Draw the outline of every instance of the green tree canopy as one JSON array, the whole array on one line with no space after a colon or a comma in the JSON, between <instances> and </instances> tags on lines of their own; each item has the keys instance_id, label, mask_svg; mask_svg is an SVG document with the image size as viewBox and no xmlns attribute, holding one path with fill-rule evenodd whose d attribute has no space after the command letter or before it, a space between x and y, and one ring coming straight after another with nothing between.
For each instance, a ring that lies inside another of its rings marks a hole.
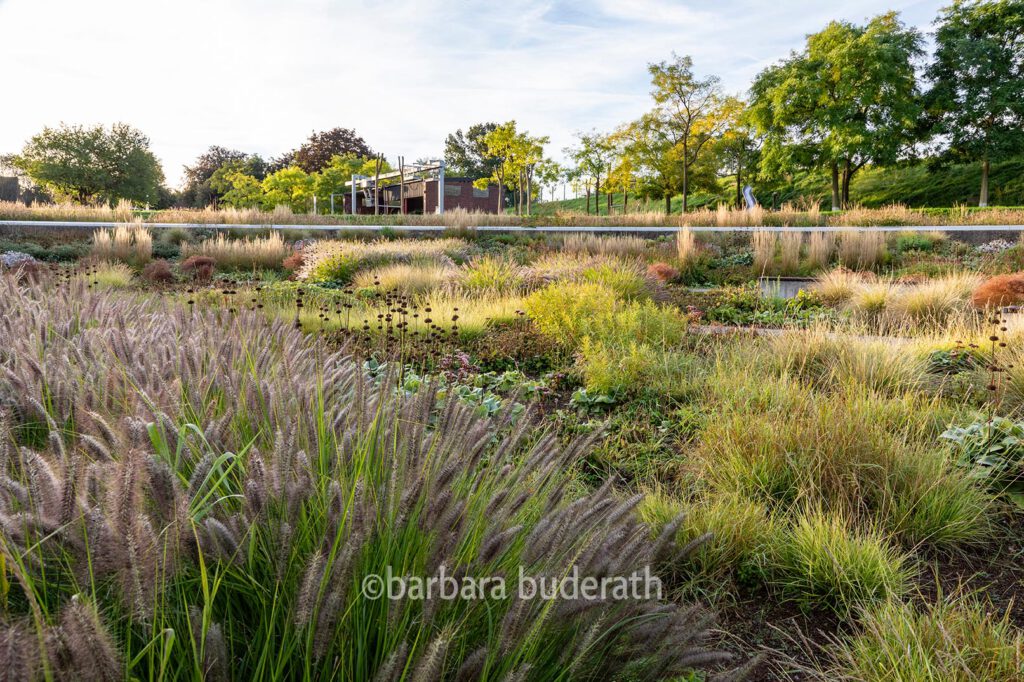
<instances>
[{"instance_id":1,"label":"green tree canopy","mask_svg":"<svg viewBox=\"0 0 1024 682\"><path fill-rule=\"evenodd\" d=\"M920 33L903 25L894 11L872 19L865 27L845 22L831 22L823 31L809 36L804 50L758 74L751 88L751 120L765 139L761 167L768 175L800 166L826 168L832 172L833 208L848 204L850 182L855 172L868 163L889 164L910 152L918 137L921 101L913 63L922 54Z\"/></svg>"},{"instance_id":2,"label":"green tree canopy","mask_svg":"<svg viewBox=\"0 0 1024 682\"><path fill-rule=\"evenodd\" d=\"M718 77L712 76L701 80L693 73L691 57L686 56L674 56L673 60L649 65L653 88L652 95L656 104L654 111L647 117L644 126L656 128L656 136L671 144L666 149L674 158L679 168L683 212L688 210L688 199L692 184L690 175L717 138L721 136L741 105L735 98L723 96Z\"/></svg>"},{"instance_id":3,"label":"green tree canopy","mask_svg":"<svg viewBox=\"0 0 1024 682\"><path fill-rule=\"evenodd\" d=\"M550 141L546 136L532 137L525 131L519 132L516 122L512 120L501 124L483 136L483 141L486 147L486 156L495 163L492 175L475 181L474 185L480 188L485 188L492 182L497 184L499 197L504 198L505 188L512 187L518 191L517 211L522 213L524 205L524 191L530 183L535 166L543 160L544 145ZM529 212L529 198L526 196L525 205Z\"/></svg>"},{"instance_id":4,"label":"green tree canopy","mask_svg":"<svg viewBox=\"0 0 1024 682\"><path fill-rule=\"evenodd\" d=\"M488 156L486 144L484 140L487 134L495 130L499 124L492 122L476 123L465 130L465 134L461 128L454 133L448 135L445 141L444 159L448 169L452 174L469 176L475 178L491 177L496 170L497 160Z\"/></svg>"},{"instance_id":5,"label":"green tree canopy","mask_svg":"<svg viewBox=\"0 0 1024 682\"><path fill-rule=\"evenodd\" d=\"M135 128L123 123L115 123L108 129L101 125L47 127L28 141L20 154L12 157L12 163L27 174L33 181L60 198L67 198L83 203L104 202L111 203L124 199L140 203L157 203L161 197L161 187L164 177L160 164L149 148L149 138Z\"/></svg>"},{"instance_id":6,"label":"green tree canopy","mask_svg":"<svg viewBox=\"0 0 1024 682\"><path fill-rule=\"evenodd\" d=\"M223 191L217 190L212 183L213 175L226 166L230 166L228 172L243 172L260 182L267 174L267 162L257 154L247 154L241 151L214 145L198 157L192 165L184 167L185 185L182 191L181 200L186 205L196 207L205 207L218 200L223 200Z\"/></svg>"},{"instance_id":7,"label":"green tree canopy","mask_svg":"<svg viewBox=\"0 0 1024 682\"><path fill-rule=\"evenodd\" d=\"M264 207L269 210L281 205L287 205L294 213L305 213L311 211L311 202L314 195L315 178L297 166L289 166L267 176L262 182L263 200Z\"/></svg>"},{"instance_id":8,"label":"green tree canopy","mask_svg":"<svg viewBox=\"0 0 1024 682\"><path fill-rule=\"evenodd\" d=\"M304 144L297 149L287 153L273 162L273 169L278 170L294 165L308 173L317 172L329 165L335 156L351 155L368 158L373 157L374 153L364 139L352 129L339 127L326 131L314 132Z\"/></svg>"},{"instance_id":9,"label":"green tree canopy","mask_svg":"<svg viewBox=\"0 0 1024 682\"><path fill-rule=\"evenodd\" d=\"M986 206L988 202L988 181L990 164L1024 152L1024 0L975 1L958 0L942 11L936 36L936 52L927 72L932 85L927 97L928 111L935 124L934 131L948 141L946 157L961 161L981 161L982 171L979 205Z\"/></svg>"}]
</instances>

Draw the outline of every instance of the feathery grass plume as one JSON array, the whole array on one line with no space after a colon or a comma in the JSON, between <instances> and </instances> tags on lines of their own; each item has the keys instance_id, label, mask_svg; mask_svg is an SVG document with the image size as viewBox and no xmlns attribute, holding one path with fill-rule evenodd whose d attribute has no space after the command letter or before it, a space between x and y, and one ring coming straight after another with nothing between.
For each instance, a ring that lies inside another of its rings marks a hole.
<instances>
[{"instance_id":1,"label":"feathery grass plume","mask_svg":"<svg viewBox=\"0 0 1024 682\"><path fill-rule=\"evenodd\" d=\"M780 239L780 269L783 274L792 274L796 273L799 267L800 256L803 240L803 235L799 232L788 232L781 232Z\"/></svg>"},{"instance_id":2,"label":"feathery grass plume","mask_svg":"<svg viewBox=\"0 0 1024 682\"><path fill-rule=\"evenodd\" d=\"M625 258L641 256L647 253L649 241L641 237L625 235L597 235L588 233L566 235L562 240L562 250L569 253L579 253L591 255L610 256Z\"/></svg>"},{"instance_id":3,"label":"feathery grass plume","mask_svg":"<svg viewBox=\"0 0 1024 682\"><path fill-rule=\"evenodd\" d=\"M763 230L755 230L751 235L753 254L753 265L755 273L761 275L767 273L771 267L774 260L776 248L778 240L778 235L774 232Z\"/></svg>"},{"instance_id":4,"label":"feathery grass plume","mask_svg":"<svg viewBox=\"0 0 1024 682\"><path fill-rule=\"evenodd\" d=\"M94 680L98 682L117 682L123 679L123 668L120 655L108 631L102 622L93 604L87 603L79 595L75 595L61 613L62 638L70 654L70 673L80 679Z\"/></svg>"},{"instance_id":5,"label":"feathery grass plume","mask_svg":"<svg viewBox=\"0 0 1024 682\"><path fill-rule=\"evenodd\" d=\"M684 267L692 263L698 254L698 246L696 241L695 234L689 226L683 226L676 232L676 248L677 256L680 262Z\"/></svg>"},{"instance_id":6,"label":"feathery grass plume","mask_svg":"<svg viewBox=\"0 0 1024 682\"><path fill-rule=\"evenodd\" d=\"M436 239L412 239L380 240L369 242L319 240L304 248L304 263L297 273L297 279L308 281L329 281L348 282L360 270L392 263L430 262L444 264L465 261L471 251L471 243L459 238L440 238Z\"/></svg>"},{"instance_id":7,"label":"feathery grass plume","mask_svg":"<svg viewBox=\"0 0 1024 682\"><path fill-rule=\"evenodd\" d=\"M850 269L866 271L874 270L886 256L886 242L885 233L879 230L863 229L861 230L846 230L841 233L839 243L839 260L842 265Z\"/></svg>"},{"instance_id":8,"label":"feathery grass plume","mask_svg":"<svg viewBox=\"0 0 1024 682\"><path fill-rule=\"evenodd\" d=\"M830 265L835 248L835 241L834 232L816 231L810 233L808 241L807 256L808 265L813 269L819 269L823 270Z\"/></svg>"},{"instance_id":9,"label":"feathery grass plume","mask_svg":"<svg viewBox=\"0 0 1024 682\"><path fill-rule=\"evenodd\" d=\"M840 267L819 274L812 286L812 291L826 302L834 304L844 303L851 298L858 287L865 279L865 274L857 273L845 268Z\"/></svg>"},{"instance_id":10,"label":"feathery grass plume","mask_svg":"<svg viewBox=\"0 0 1024 682\"><path fill-rule=\"evenodd\" d=\"M377 289L383 292L391 292L396 291L406 295L423 294L441 287L455 278L457 271L449 265L429 263L408 264L404 263L395 263L358 272L352 280L353 285L358 289Z\"/></svg>"},{"instance_id":11,"label":"feathery grass plume","mask_svg":"<svg viewBox=\"0 0 1024 682\"><path fill-rule=\"evenodd\" d=\"M183 259L195 256L212 258L220 269L236 269L259 268L271 270L280 268L284 259L292 253L292 249L285 242L279 231L272 231L269 235L262 237L234 239L222 232L212 239L208 239L198 244L182 244L181 253Z\"/></svg>"},{"instance_id":12,"label":"feathery grass plume","mask_svg":"<svg viewBox=\"0 0 1024 682\"><path fill-rule=\"evenodd\" d=\"M55 296L52 283L16 288L0 282L0 344L5 350L0 392L13 413L41 423L36 405L43 397L52 420L66 431L101 436L112 460L91 462L86 473L89 505L74 510L85 532L55 534L67 474L56 445L43 436L18 455L31 491L23 508L17 494L5 495L3 538L11 551L35 557L22 576L37 599L60 611L83 584L111 584L94 596L108 623L126 677L259 677L270 655L287 670L308 670L312 678L371 679L403 642L414 642L405 658L432 671L439 660L453 675L478 649L507 652L488 661L486 672L498 680L530 666L535 670L565 670L577 657L576 639L600 622L608 634L592 643L577 669L581 678L635 674L645 679L672 679L723 659L705 649L710 623L704 611L665 602L656 594L581 608L576 603L495 602L484 609L421 608L419 604L369 599L359 588L364 577L390 564L428 577L444 564L482 577L473 557L488 556L486 574L514 575L521 564L531 576L560 575L576 566L582 577L625 577L662 566L664 550L610 485L594 493L574 486L571 464L586 455L589 440L564 446L551 434L537 437L538 411L517 412L511 400L496 416L484 417L452 393L442 397L435 385L399 391L396 375L372 376L345 352L295 330L288 322L244 309L229 317L207 309L186 310L179 301L96 291L74 282ZM625 334L640 329L652 339L678 338L686 326L636 302L618 327ZM303 595L304 567L324 556L326 593L303 629L294 624ZM191 631L196 634L166 643L151 646L156 630ZM202 579L215 588L204 594L203 612L188 613ZM449 642L445 658L428 643L441 631ZM387 630L389 637L366 639L365 634ZM223 617L243 605L246 617ZM56 334L24 333L35 329L58 329ZM259 502L247 501L251 482ZM103 428L90 411L110 421Z\"/></svg>"},{"instance_id":13,"label":"feathery grass plume","mask_svg":"<svg viewBox=\"0 0 1024 682\"><path fill-rule=\"evenodd\" d=\"M516 293L521 291L526 285L526 272L524 268L511 260L490 255L486 255L475 259L461 268L457 282L460 287L470 292L485 292Z\"/></svg>"},{"instance_id":14,"label":"feathery grass plume","mask_svg":"<svg viewBox=\"0 0 1024 682\"><path fill-rule=\"evenodd\" d=\"M148 262L152 256L152 233L141 223L120 224L112 228L101 228L94 233L93 238L92 254L100 260L120 261L140 266Z\"/></svg>"}]
</instances>

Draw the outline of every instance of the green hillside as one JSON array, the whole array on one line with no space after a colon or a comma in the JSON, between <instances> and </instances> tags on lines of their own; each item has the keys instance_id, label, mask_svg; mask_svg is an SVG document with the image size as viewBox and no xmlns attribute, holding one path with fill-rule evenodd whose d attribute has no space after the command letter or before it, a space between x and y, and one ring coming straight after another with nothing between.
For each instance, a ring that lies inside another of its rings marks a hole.
<instances>
[{"instance_id":1,"label":"green hillside","mask_svg":"<svg viewBox=\"0 0 1024 682\"><path fill-rule=\"evenodd\" d=\"M866 207L877 207L898 203L913 207L950 207L960 204L977 205L980 182L980 169L979 165L952 165L932 169L926 162L887 168L863 168L855 175L851 189L851 201ZM770 207L773 192L777 192L776 200L779 204L804 198L818 199L823 209L828 209L830 201L830 179L824 172L802 172L795 175L787 182L754 185L754 192L761 203ZM1007 162L992 165L990 179L990 205L1024 206L1024 158ZM697 194L690 197L689 206L697 208L734 200L735 191L733 178L722 178L720 194ZM563 201L545 202L535 207L534 211L541 215L564 211L585 212L585 197ZM640 210L664 212L664 200L639 201L630 196L629 212ZM614 213L621 213L622 194L613 196ZM681 209L681 196L672 200L673 213ZM600 213L607 214L606 197L602 195ZM591 213L595 209L591 199Z\"/></svg>"}]
</instances>

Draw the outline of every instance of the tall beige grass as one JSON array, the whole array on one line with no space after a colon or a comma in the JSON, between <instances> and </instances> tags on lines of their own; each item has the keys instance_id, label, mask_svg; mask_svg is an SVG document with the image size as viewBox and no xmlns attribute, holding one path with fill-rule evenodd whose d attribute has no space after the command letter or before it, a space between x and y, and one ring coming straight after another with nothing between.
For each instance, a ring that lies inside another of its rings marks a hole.
<instances>
[{"instance_id":1,"label":"tall beige grass","mask_svg":"<svg viewBox=\"0 0 1024 682\"><path fill-rule=\"evenodd\" d=\"M113 228L102 228L96 231L93 236L92 254L101 260L115 260L140 265L149 261L152 256L152 246L153 240L150 231L142 223L120 224Z\"/></svg>"},{"instance_id":2,"label":"tall beige grass","mask_svg":"<svg viewBox=\"0 0 1024 682\"><path fill-rule=\"evenodd\" d=\"M782 274L790 275L796 273L799 268L800 257L803 240L803 234L799 232L784 232L780 234L780 267Z\"/></svg>"},{"instance_id":3,"label":"tall beige grass","mask_svg":"<svg viewBox=\"0 0 1024 682\"><path fill-rule=\"evenodd\" d=\"M831 262L832 256L835 249L835 237L833 232L816 231L811 233L808 240L807 259L808 265L813 269L823 269L828 267Z\"/></svg>"},{"instance_id":4,"label":"tall beige grass","mask_svg":"<svg viewBox=\"0 0 1024 682\"><path fill-rule=\"evenodd\" d=\"M841 234L839 247L840 261L844 266L854 269L865 270L872 270L884 259L886 252L886 236L884 232L872 230L847 230Z\"/></svg>"},{"instance_id":5,"label":"tall beige grass","mask_svg":"<svg viewBox=\"0 0 1024 682\"><path fill-rule=\"evenodd\" d=\"M778 237L775 232L760 230L752 232L753 264L755 273L762 274L767 272L773 263Z\"/></svg>"},{"instance_id":6,"label":"tall beige grass","mask_svg":"<svg viewBox=\"0 0 1024 682\"><path fill-rule=\"evenodd\" d=\"M679 260L683 266L690 264L696 257L698 253L698 246L696 241L695 234L689 226L683 226L678 231L676 235L676 245L677 255Z\"/></svg>"},{"instance_id":7,"label":"tall beige grass","mask_svg":"<svg viewBox=\"0 0 1024 682\"><path fill-rule=\"evenodd\" d=\"M647 253L650 242L642 237L623 235L614 235L606 236L590 234L571 234L564 237L562 241L562 249L567 252L625 257L642 255Z\"/></svg>"},{"instance_id":8,"label":"tall beige grass","mask_svg":"<svg viewBox=\"0 0 1024 682\"><path fill-rule=\"evenodd\" d=\"M280 233L275 231L264 237L233 239L223 234L218 234L215 238L205 240L198 244L182 244L182 258L197 255L212 257L220 268L248 268L253 267L271 269L280 267L284 258L291 254L291 249L284 241Z\"/></svg>"}]
</instances>

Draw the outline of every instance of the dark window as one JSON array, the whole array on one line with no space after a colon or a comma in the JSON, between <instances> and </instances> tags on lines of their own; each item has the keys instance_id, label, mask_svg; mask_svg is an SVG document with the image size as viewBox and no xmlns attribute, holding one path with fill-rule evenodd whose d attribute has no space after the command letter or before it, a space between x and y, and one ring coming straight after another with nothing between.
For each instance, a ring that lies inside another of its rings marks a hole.
<instances>
[{"instance_id":1,"label":"dark window","mask_svg":"<svg viewBox=\"0 0 1024 682\"><path fill-rule=\"evenodd\" d=\"M462 192L462 185L454 185L446 184L444 188L444 192L445 196L461 196Z\"/></svg>"},{"instance_id":2,"label":"dark window","mask_svg":"<svg viewBox=\"0 0 1024 682\"><path fill-rule=\"evenodd\" d=\"M479 189L475 187L473 189L473 196L477 198L489 198L489 188Z\"/></svg>"}]
</instances>

